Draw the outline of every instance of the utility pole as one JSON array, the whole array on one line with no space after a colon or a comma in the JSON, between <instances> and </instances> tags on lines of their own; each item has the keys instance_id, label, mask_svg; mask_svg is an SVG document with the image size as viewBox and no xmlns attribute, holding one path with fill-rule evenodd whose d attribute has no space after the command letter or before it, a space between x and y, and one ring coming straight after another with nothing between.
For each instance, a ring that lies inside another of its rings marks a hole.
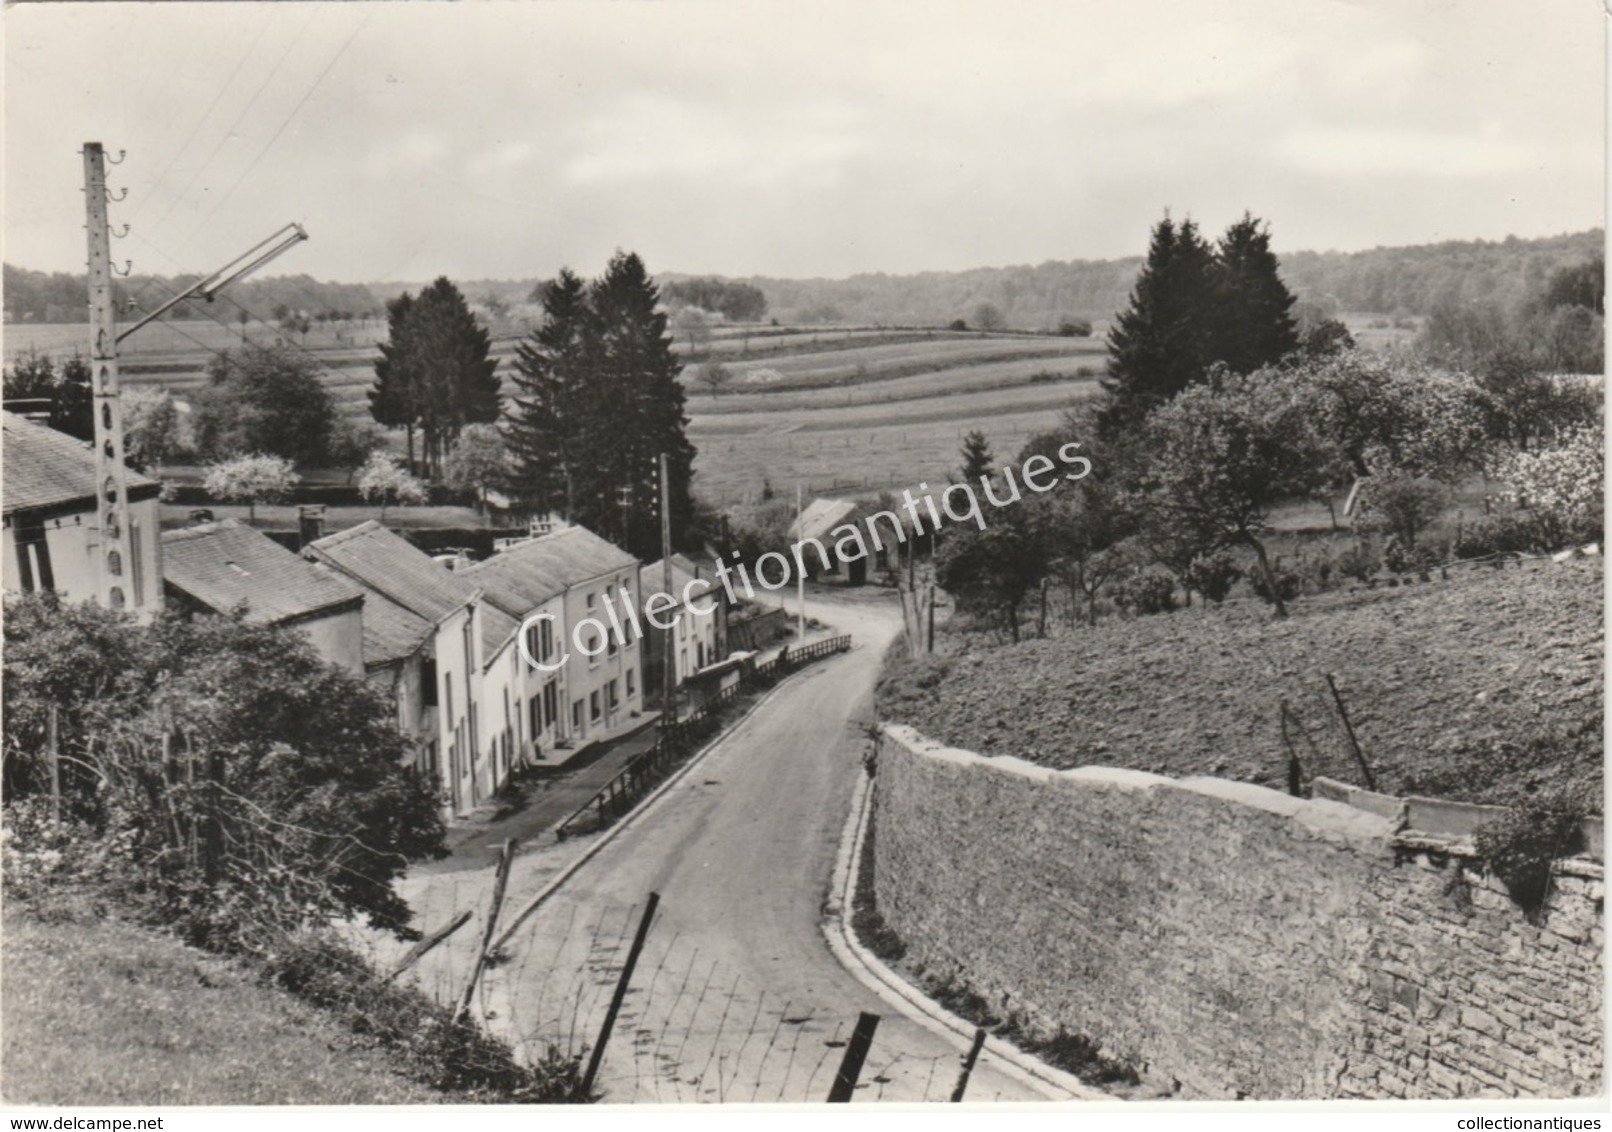
<instances>
[{"instance_id":1,"label":"utility pole","mask_svg":"<svg viewBox=\"0 0 1612 1132\"><path fill-rule=\"evenodd\" d=\"M130 608L127 572L132 572L122 410L117 359L116 317L111 282L110 230L108 222L105 156L101 143L89 141L83 148L86 207L88 297L93 383L94 433L99 543L97 551L98 598L105 607L115 610ZM158 533L151 530L146 537L155 538Z\"/></svg>"},{"instance_id":2,"label":"utility pole","mask_svg":"<svg viewBox=\"0 0 1612 1132\"><path fill-rule=\"evenodd\" d=\"M670 595L673 589L671 554L671 530L669 510L669 489L666 453L660 453L658 462L663 576L663 592ZM675 625L681 622L683 611L679 610L674 626L664 631L662 688L663 702L663 717L673 723L677 721L675 694Z\"/></svg>"},{"instance_id":3,"label":"utility pole","mask_svg":"<svg viewBox=\"0 0 1612 1132\"><path fill-rule=\"evenodd\" d=\"M799 606L797 628L797 647L804 641L805 633L805 623L804 568L799 568L797 572L797 594ZM802 485L797 481L796 503L797 523L801 523L803 518L802 501ZM804 560L803 552L797 563L798 568ZM803 527L800 531L801 537L806 536Z\"/></svg>"},{"instance_id":4,"label":"utility pole","mask_svg":"<svg viewBox=\"0 0 1612 1132\"><path fill-rule=\"evenodd\" d=\"M211 301L221 289L255 271L308 236L298 223L289 224L219 270L189 286L121 333L117 331L111 281L112 267L107 203L112 199L106 185L105 152L100 142L86 142L83 149L88 260L87 267L96 468L95 497L97 501L97 597L105 607L119 611L130 607L126 570L131 576L134 568L131 552L120 379L117 366L117 343L184 301L199 296ZM162 581L158 575L151 605L161 605ZM158 539L159 531L146 532L149 539Z\"/></svg>"}]
</instances>

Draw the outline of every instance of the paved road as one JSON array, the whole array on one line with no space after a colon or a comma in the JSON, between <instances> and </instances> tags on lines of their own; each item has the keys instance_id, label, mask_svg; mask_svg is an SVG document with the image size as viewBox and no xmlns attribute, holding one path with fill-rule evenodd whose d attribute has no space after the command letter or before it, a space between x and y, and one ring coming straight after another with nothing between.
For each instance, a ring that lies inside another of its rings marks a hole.
<instances>
[{"instance_id":1,"label":"paved road","mask_svg":"<svg viewBox=\"0 0 1612 1132\"><path fill-rule=\"evenodd\" d=\"M819 922L863 749L862 727L871 717L871 690L885 645L899 630L899 611L866 602L832 605L825 599L812 612L856 637L853 652L798 673L645 814L583 867L509 942L506 961L489 973L483 1001L493 1027L536 1052L547 1042L572 1052L593 1041L648 892L660 892L660 908L600 1075L609 1102L806 1102L824 1100L859 1011L882 1014L857 1100L945 1101L955 1081L962 1042L941 1038L901 1016L841 967L825 944ZM969 1100L1045 1100L994 1069L986 1059L974 1074Z\"/></svg>"}]
</instances>

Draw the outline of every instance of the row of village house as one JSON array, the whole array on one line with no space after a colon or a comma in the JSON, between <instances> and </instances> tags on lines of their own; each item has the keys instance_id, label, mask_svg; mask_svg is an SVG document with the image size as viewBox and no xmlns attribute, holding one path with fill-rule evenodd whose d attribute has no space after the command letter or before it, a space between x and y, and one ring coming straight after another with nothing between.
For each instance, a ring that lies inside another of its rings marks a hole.
<instances>
[{"instance_id":1,"label":"row of village house","mask_svg":"<svg viewBox=\"0 0 1612 1132\"><path fill-rule=\"evenodd\" d=\"M131 471L128 480L131 561L127 569L132 613L148 618L165 604L299 629L327 661L388 687L419 765L440 782L448 814L465 814L492 796L516 767L560 760L580 746L642 723L646 690L657 690L664 637L643 620L646 637L613 630L604 604L625 590L634 606L664 589L664 563L646 565L586 529L572 526L518 542L490 558L451 570L373 520L327 536L309 529L299 555L252 527L228 519L162 532L159 520L159 484ZM7 412L4 416L3 575L7 592L56 591L69 601L95 595L95 463L86 444ZM673 661L678 685L728 656L728 607L699 584L701 567L674 555L670 598L677 600ZM528 658L516 642L526 625ZM690 592L697 610L683 606L683 593Z\"/></svg>"}]
</instances>

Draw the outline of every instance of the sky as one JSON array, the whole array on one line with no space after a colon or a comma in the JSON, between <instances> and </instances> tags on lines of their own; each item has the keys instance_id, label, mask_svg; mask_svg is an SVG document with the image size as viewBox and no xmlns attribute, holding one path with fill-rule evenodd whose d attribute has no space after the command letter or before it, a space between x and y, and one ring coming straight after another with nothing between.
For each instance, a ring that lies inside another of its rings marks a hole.
<instances>
[{"instance_id":1,"label":"sky","mask_svg":"<svg viewBox=\"0 0 1612 1132\"><path fill-rule=\"evenodd\" d=\"M82 142L127 152L108 180L128 195L112 207L112 223L131 230L112 250L142 273L209 272L292 220L311 235L271 270L346 281L549 277L562 266L596 275L616 248L638 251L653 272L836 277L1138 255L1165 210L1216 232L1248 211L1269 221L1276 250L1347 250L1445 240L1549 235L1605 225L1607 15L1599 0L956 0L827 2L734 0L369 3L80 3L7 5L4 15L4 260L34 270L83 271Z\"/></svg>"}]
</instances>

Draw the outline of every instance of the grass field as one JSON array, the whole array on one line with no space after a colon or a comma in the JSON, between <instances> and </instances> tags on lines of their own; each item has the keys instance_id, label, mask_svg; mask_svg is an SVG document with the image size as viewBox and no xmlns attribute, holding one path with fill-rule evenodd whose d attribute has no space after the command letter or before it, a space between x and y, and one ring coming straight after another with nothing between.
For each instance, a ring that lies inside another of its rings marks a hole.
<instances>
[{"instance_id":1,"label":"grass field","mask_svg":"<svg viewBox=\"0 0 1612 1132\"><path fill-rule=\"evenodd\" d=\"M4 917L5 977L0 987L0 1012L3 1016L3 1100L12 1105L139 1106L302 1104L428 1104L450 1099L389 1070L385 1055L288 995L263 987L244 969L153 932L112 919L55 917L47 924L8 907Z\"/></svg>"},{"instance_id":2,"label":"grass field","mask_svg":"<svg viewBox=\"0 0 1612 1132\"><path fill-rule=\"evenodd\" d=\"M1603 570L1597 558L1557 564L1545 559L1520 568L1452 571L1449 581L1299 599L1284 622L1253 598L1063 631L1048 639L994 647L976 634L946 633L950 654L925 662L897 661L880 690L881 713L955 746L1062 768L1090 764L1134 768L1173 776L1214 775L1286 789L1288 752L1281 739L1279 704L1287 699L1315 744L1294 738L1305 773L1362 782L1324 678L1333 673L1380 790L1480 802L1510 802L1553 787L1568 787L1600 807L1602 775Z\"/></svg>"}]
</instances>

